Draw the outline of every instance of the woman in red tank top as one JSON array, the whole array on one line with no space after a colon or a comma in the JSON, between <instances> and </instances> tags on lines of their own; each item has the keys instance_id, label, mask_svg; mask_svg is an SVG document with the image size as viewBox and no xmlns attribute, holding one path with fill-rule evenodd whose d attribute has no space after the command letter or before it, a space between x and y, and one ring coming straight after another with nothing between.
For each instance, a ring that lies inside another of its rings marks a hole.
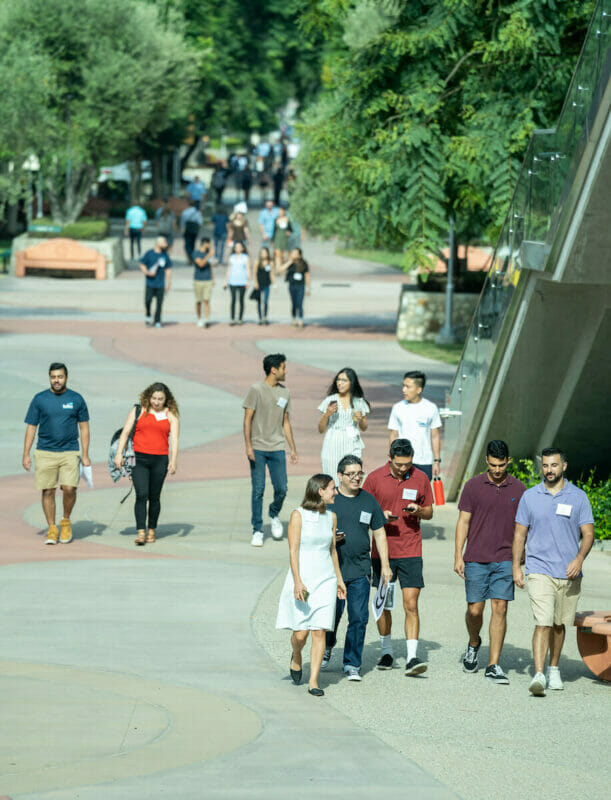
<instances>
[{"instance_id":1,"label":"woman in red tank top","mask_svg":"<svg viewBox=\"0 0 611 800\"><path fill-rule=\"evenodd\" d=\"M175 474L178 451L179 417L177 404L169 388L161 382L152 384L143 391L140 397L141 410L136 424L133 440L136 462L132 472L132 480L136 492L135 511L137 534L134 544L141 545L155 542L157 524L160 511L160 496L166 473ZM119 440L115 464L120 468L123 463L123 450L134 424L136 409L134 405L129 414Z\"/></svg>"}]
</instances>

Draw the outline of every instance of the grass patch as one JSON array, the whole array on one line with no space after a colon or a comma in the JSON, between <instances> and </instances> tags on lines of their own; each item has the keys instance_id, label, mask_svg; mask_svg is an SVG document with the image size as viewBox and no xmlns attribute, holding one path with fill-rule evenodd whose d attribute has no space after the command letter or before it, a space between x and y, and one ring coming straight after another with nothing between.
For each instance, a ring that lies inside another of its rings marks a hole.
<instances>
[{"instance_id":1,"label":"grass patch","mask_svg":"<svg viewBox=\"0 0 611 800\"><path fill-rule=\"evenodd\" d=\"M419 341L399 340L399 344L405 349L420 356L453 365L458 365L463 348L463 343L449 344L440 345L429 341Z\"/></svg>"},{"instance_id":2,"label":"grass patch","mask_svg":"<svg viewBox=\"0 0 611 800\"><path fill-rule=\"evenodd\" d=\"M336 250L336 254L350 258L375 262L402 269L403 257L402 253L380 250L366 250L347 248L338 248Z\"/></svg>"},{"instance_id":3,"label":"grass patch","mask_svg":"<svg viewBox=\"0 0 611 800\"><path fill-rule=\"evenodd\" d=\"M108 218L85 217L73 223L64 226L60 233L44 232L31 231L31 235L38 238L54 238L59 236L79 240L89 240L98 241L107 237L109 228ZM53 225L53 219L46 217L38 219L33 224L42 225Z\"/></svg>"}]
</instances>

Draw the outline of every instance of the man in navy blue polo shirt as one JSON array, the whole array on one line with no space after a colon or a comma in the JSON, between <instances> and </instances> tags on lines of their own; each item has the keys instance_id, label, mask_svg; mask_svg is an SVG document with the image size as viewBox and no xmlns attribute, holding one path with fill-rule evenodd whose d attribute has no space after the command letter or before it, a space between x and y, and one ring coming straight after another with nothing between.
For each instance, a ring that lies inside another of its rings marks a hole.
<instances>
[{"instance_id":1,"label":"man in navy blue polo shirt","mask_svg":"<svg viewBox=\"0 0 611 800\"><path fill-rule=\"evenodd\" d=\"M152 325L151 308L153 297L156 303L154 322L155 328L162 328L161 311L165 293L171 289L172 262L167 252L168 244L165 236L159 236L156 240L154 247L146 252L142 258L139 265L140 269L146 277L145 284L145 306L146 316L145 321L147 326Z\"/></svg>"},{"instance_id":2,"label":"man in navy blue polo shirt","mask_svg":"<svg viewBox=\"0 0 611 800\"><path fill-rule=\"evenodd\" d=\"M533 639L534 675L528 689L534 696L544 696L546 688L560 690L564 689L559 668L559 659L564 642L566 625L573 625L581 587L582 565L592 546L594 538L593 514L586 493L567 481L564 476L567 466L566 456L559 448L551 447L541 451L543 482L525 492L518 506L513 543L513 574L515 583L522 589L525 583L521 562L526 542L526 568L528 592L535 624ZM549 650L549 665L546 676L543 672Z\"/></svg>"},{"instance_id":3,"label":"man in navy blue polo shirt","mask_svg":"<svg viewBox=\"0 0 611 800\"><path fill-rule=\"evenodd\" d=\"M50 389L34 395L25 418L26 428L22 463L27 472L31 469L32 463L30 452L38 428L38 440L34 455L36 488L42 490L42 506L48 525L46 544L67 543L72 539L70 516L76 500L76 493L80 475L79 457L85 467L91 464L88 453L90 435L88 410L85 401L81 395L67 388L68 369L63 363L53 362L49 368ZM63 492L63 515L59 531L55 523L55 496L58 482ZM79 433L80 433L82 454L79 454Z\"/></svg>"},{"instance_id":4,"label":"man in navy blue polo shirt","mask_svg":"<svg viewBox=\"0 0 611 800\"><path fill-rule=\"evenodd\" d=\"M515 598L512 568L512 546L515 517L519 501L526 489L522 482L508 474L507 469L510 461L508 445L502 440L492 440L487 445L486 460L488 467L486 471L466 482L458 504L459 514L455 535L455 555L454 570L465 582L467 606L466 619L469 641L463 659L463 671L474 674L478 669L478 653L482 642L480 634L486 600L490 600L491 614L489 629L489 658L484 677L497 684L509 684L508 679L499 663L506 630L507 604Z\"/></svg>"}]
</instances>

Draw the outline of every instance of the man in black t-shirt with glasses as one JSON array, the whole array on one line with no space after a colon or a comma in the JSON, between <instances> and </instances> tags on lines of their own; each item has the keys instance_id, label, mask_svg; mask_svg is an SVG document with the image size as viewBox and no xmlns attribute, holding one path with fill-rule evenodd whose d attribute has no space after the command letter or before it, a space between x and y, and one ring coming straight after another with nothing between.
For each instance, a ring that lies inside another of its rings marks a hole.
<instances>
[{"instance_id":1,"label":"man in black t-shirt with glasses","mask_svg":"<svg viewBox=\"0 0 611 800\"><path fill-rule=\"evenodd\" d=\"M380 557L382 580L391 581L392 574L388 559L388 550L384 525L386 521L383 511L373 496L360 488L364 476L361 459L353 455L347 455L338 463L338 492L332 508L337 517L337 550L342 576L346 584L346 601L337 600L334 630L326 633L326 646L322 666L327 666L331 656L331 651L336 642L336 632L346 603L348 610L348 625L344 647L343 670L348 680L361 681L360 671L365 635L369 614L371 559L371 544L369 530L373 532Z\"/></svg>"}]
</instances>

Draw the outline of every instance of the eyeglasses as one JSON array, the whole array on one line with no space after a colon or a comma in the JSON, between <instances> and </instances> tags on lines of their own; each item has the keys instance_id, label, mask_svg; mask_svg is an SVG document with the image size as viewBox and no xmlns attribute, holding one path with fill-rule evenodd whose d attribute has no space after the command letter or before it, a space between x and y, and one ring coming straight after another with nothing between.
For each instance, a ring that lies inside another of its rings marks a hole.
<instances>
[{"instance_id":1,"label":"eyeglasses","mask_svg":"<svg viewBox=\"0 0 611 800\"><path fill-rule=\"evenodd\" d=\"M343 472L342 474L352 480L355 479L362 479L365 473L362 471L358 471L360 472Z\"/></svg>"}]
</instances>

